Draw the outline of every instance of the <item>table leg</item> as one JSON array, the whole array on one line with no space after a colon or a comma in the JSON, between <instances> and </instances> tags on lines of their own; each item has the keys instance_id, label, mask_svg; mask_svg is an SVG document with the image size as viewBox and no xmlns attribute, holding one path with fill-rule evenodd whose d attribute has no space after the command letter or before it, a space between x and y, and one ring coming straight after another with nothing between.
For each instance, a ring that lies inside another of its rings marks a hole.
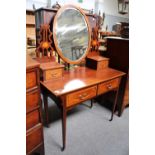
<instances>
[{"instance_id":1,"label":"table leg","mask_svg":"<svg viewBox=\"0 0 155 155\"><path fill-rule=\"evenodd\" d=\"M93 99L91 99L91 107L90 108L94 107L93 106Z\"/></svg>"},{"instance_id":2,"label":"table leg","mask_svg":"<svg viewBox=\"0 0 155 155\"><path fill-rule=\"evenodd\" d=\"M117 101L118 95L118 89L117 89L114 102L112 110L111 119L108 121L112 121L113 120L113 116L115 109Z\"/></svg>"},{"instance_id":3,"label":"table leg","mask_svg":"<svg viewBox=\"0 0 155 155\"><path fill-rule=\"evenodd\" d=\"M44 144L41 148L40 155L45 155Z\"/></svg>"},{"instance_id":4,"label":"table leg","mask_svg":"<svg viewBox=\"0 0 155 155\"><path fill-rule=\"evenodd\" d=\"M64 151L66 146L66 118L67 112L65 107L62 107L62 136L63 144L62 151Z\"/></svg>"},{"instance_id":5,"label":"table leg","mask_svg":"<svg viewBox=\"0 0 155 155\"><path fill-rule=\"evenodd\" d=\"M45 113L45 118L46 116L45 120L46 118L46 124L48 128L49 124L48 113L48 99L46 94L43 94L44 105Z\"/></svg>"}]
</instances>

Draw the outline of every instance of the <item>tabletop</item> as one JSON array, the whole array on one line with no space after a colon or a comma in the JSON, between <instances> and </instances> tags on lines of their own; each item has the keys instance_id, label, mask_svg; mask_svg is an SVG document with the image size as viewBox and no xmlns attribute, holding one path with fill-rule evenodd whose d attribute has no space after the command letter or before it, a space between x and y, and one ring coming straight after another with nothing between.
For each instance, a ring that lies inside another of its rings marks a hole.
<instances>
[{"instance_id":1,"label":"tabletop","mask_svg":"<svg viewBox=\"0 0 155 155\"><path fill-rule=\"evenodd\" d=\"M107 68L99 71L95 70L85 67L77 67L72 70L66 71L64 71L64 73L63 77L42 82L41 80L41 84L45 87L56 96L60 96L77 90L80 89L95 85L100 83L103 82L125 75L126 74L122 72L111 68Z\"/></svg>"}]
</instances>

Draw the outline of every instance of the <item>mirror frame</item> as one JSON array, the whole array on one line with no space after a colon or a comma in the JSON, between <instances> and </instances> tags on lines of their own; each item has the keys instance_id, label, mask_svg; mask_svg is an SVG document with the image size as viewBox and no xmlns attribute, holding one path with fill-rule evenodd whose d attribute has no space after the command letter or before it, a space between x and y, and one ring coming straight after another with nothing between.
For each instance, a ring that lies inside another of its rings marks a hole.
<instances>
[{"instance_id":1,"label":"mirror frame","mask_svg":"<svg viewBox=\"0 0 155 155\"><path fill-rule=\"evenodd\" d=\"M74 5L65 5L59 9L56 14L54 18L53 31L53 37L56 49L59 55L62 59L64 61L70 64L79 64L87 55L90 50L91 46L91 33L88 19L85 14L80 7L78 7ZM73 8L78 10L83 16L85 20L88 30L88 46L85 52L82 57L77 60L72 61L72 60L69 59L63 55L61 50L58 45L56 34L56 29L57 19L60 14L68 8Z\"/></svg>"}]
</instances>

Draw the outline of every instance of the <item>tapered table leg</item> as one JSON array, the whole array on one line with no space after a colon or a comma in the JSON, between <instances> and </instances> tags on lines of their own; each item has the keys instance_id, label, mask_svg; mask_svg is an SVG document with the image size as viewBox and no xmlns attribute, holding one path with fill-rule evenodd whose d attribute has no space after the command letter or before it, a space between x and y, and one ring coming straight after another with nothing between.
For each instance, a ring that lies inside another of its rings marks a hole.
<instances>
[{"instance_id":1,"label":"tapered table leg","mask_svg":"<svg viewBox=\"0 0 155 155\"><path fill-rule=\"evenodd\" d=\"M44 146L41 147L40 155L45 155L45 153Z\"/></svg>"},{"instance_id":2,"label":"tapered table leg","mask_svg":"<svg viewBox=\"0 0 155 155\"><path fill-rule=\"evenodd\" d=\"M118 95L118 89L117 89L114 102L112 110L111 119L108 121L112 121L113 120L113 116L115 109L117 101Z\"/></svg>"},{"instance_id":3,"label":"tapered table leg","mask_svg":"<svg viewBox=\"0 0 155 155\"><path fill-rule=\"evenodd\" d=\"M90 108L94 107L93 106L93 99L91 99L91 107Z\"/></svg>"},{"instance_id":4,"label":"tapered table leg","mask_svg":"<svg viewBox=\"0 0 155 155\"><path fill-rule=\"evenodd\" d=\"M66 146L66 118L67 112L65 107L63 107L62 110L62 138L63 144L62 151L64 151Z\"/></svg>"},{"instance_id":5,"label":"tapered table leg","mask_svg":"<svg viewBox=\"0 0 155 155\"><path fill-rule=\"evenodd\" d=\"M46 125L48 128L49 124L48 111L48 99L46 94L43 94L44 106L45 111L45 115L46 119L45 117L46 121Z\"/></svg>"}]
</instances>

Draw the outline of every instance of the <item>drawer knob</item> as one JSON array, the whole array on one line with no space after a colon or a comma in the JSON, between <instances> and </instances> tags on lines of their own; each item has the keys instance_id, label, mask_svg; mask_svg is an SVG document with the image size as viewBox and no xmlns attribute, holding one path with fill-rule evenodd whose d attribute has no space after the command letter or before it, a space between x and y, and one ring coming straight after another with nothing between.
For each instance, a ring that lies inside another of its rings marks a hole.
<instances>
[{"instance_id":1,"label":"drawer knob","mask_svg":"<svg viewBox=\"0 0 155 155\"><path fill-rule=\"evenodd\" d=\"M108 85L107 86L108 89L112 89L112 85L110 84Z\"/></svg>"},{"instance_id":2,"label":"drawer knob","mask_svg":"<svg viewBox=\"0 0 155 155\"><path fill-rule=\"evenodd\" d=\"M85 93L84 92L83 97L85 97L89 94Z\"/></svg>"},{"instance_id":3,"label":"drawer knob","mask_svg":"<svg viewBox=\"0 0 155 155\"><path fill-rule=\"evenodd\" d=\"M80 94L79 97L82 101L83 97L82 94L81 96Z\"/></svg>"},{"instance_id":4,"label":"drawer knob","mask_svg":"<svg viewBox=\"0 0 155 155\"><path fill-rule=\"evenodd\" d=\"M79 94L79 98L82 100L89 94L85 93L80 95Z\"/></svg>"}]
</instances>

